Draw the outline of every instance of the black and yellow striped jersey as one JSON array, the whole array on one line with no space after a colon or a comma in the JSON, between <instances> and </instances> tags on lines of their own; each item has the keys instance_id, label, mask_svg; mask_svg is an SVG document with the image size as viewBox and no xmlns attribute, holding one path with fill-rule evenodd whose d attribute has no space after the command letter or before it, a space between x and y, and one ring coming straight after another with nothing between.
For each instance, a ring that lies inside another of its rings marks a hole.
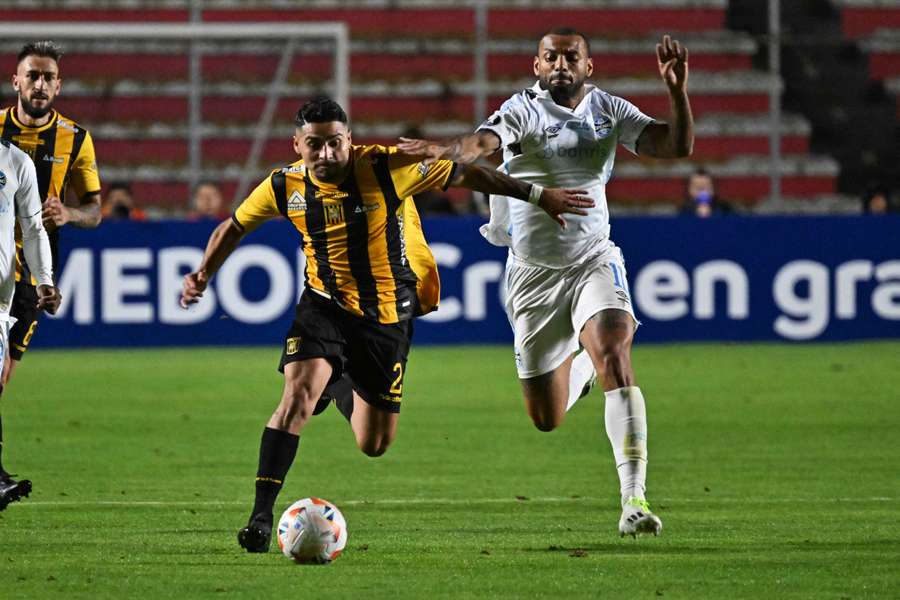
<instances>
[{"instance_id":1,"label":"black and yellow striped jersey","mask_svg":"<svg viewBox=\"0 0 900 600\"><path fill-rule=\"evenodd\" d=\"M439 161L426 166L418 159L397 153L396 148L373 145L353 145L351 151L352 171L341 184L318 182L313 173L299 161L275 171L250 194L235 211L233 221L241 230L249 231L265 221L280 216L289 219L301 235L301 242L306 259L305 281L308 288L330 297L349 312L385 324L395 323L436 310L439 301L440 285L436 264L424 237L419 216L411 196L431 188L446 187L455 169L452 161Z\"/></svg>"},{"instance_id":2,"label":"black and yellow striped jersey","mask_svg":"<svg viewBox=\"0 0 900 600\"><path fill-rule=\"evenodd\" d=\"M65 202L67 189L70 185L79 200L88 194L99 193L101 188L92 138L87 130L53 110L50 120L44 126L30 127L21 123L16 116L16 107L10 107L0 113L0 139L7 140L28 154L35 164L41 201L54 196ZM17 226L16 234L17 252L17 282L22 277L24 261L22 256L21 237ZM49 234L55 271L58 258L58 229Z\"/></svg>"}]
</instances>

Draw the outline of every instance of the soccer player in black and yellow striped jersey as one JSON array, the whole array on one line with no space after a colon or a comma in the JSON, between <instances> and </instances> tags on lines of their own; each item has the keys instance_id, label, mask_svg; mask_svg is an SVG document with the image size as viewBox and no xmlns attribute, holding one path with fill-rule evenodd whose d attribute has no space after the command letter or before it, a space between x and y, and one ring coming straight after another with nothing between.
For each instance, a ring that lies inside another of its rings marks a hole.
<instances>
[{"instance_id":1,"label":"soccer player in black and yellow striped jersey","mask_svg":"<svg viewBox=\"0 0 900 600\"><path fill-rule=\"evenodd\" d=\"M24 45L17 57L17 68L13 78L13 85L18 97L17 105L0 112L0 138L17 146L31 157L36 167L40 197L43 203L44 224L50 236L54 272L58 271L59 229L65 225L90 228L98 226L101 218L100 184L92 138L88 131L73 121L59 114L53 107L61 88L60 65L62 50L53 41L38 41ZM27 348L36 329L39 312L35 309L36 295L33 279L23 259L21 237L17 229L17 266L15 299L11 315L17 320L10 331L10 359L2 374L2 383L6 384ZM76 198L73 204L66 204L66 193L71 187Z\"/></svg>"},{"instance_id":2,"label":"soccer player in black and yellow striped jersey","mask_svg":"<svg viewBox=\"0 0 900 600\"><path fill-rule=\"evenodd\" d=\"M60 89L59 62L62 54L58 46L49 40L25 44L18 55L16 71L11 80L18 97L17 105L0 111L0 139L18 147L31 157L36 171L39 197L42 204L43 224L49 235L53 271L57 273L59 228L67 224L82 227L96 227L100 221L100 185L92 141L88 132L73 121L62 116L52 108ZM9 331L9 360L3 361L0 388L6 385L32 338L40 316L38 287L24 259L21 229L16 225L16 284L10 314L15 321ZM70 185L78 199L73 205L66 204L66 191ZM2 420L0 420L0 482L5 478L2 462Z\"/></svg>"},{"instance_id":3,"label":"soccer player in black and yellow striped jersey","mask_svg":"<svg viewBox=\"0 0 900 600\"><path fill-rule=\"evenodd\" d=\"M297 114L294 147L302 159L268 176L237 209L231 219L220 224L210 237L200 268L184 278L182 306L198 302L209 281L246 234L268 219L285 217L297 228L306 257L305 290L297 306L295 319L286 337L279 366L286 380L281 400L263 432L256 483L256 497L248 525L239 531L239 544L250 552L268 552L275 500L296 453L300 433L310 416L324 410L332 399L349 421L359 447L369 457L384 454L395 435L414 317L438 309L440 287L436 264L425 240L412 195L436 187L458 186L535 202L562 225L562 213L583 214L593 203L578 190L540 189L483 167L458 165L450 161L423 162L420 157L399 154L394 147L352 144L347 116L338 104L324 97L306 103Z\"/></svg>"}]
</instances>

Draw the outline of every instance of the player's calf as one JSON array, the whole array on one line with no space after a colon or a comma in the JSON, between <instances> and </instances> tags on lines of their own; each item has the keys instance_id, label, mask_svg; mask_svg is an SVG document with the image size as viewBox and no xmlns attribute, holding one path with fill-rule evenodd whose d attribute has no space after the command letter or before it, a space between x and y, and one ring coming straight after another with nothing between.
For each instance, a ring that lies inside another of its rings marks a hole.
<instances>
[{"instance_id":1,"label":"player's calf","mask_svg":"<svg viewBox=\"0 0 900 600\"><path fill-rule=\"evenodd\" d=\"M568 368L564 365L549 373L528 379L520 379L526 406L526 411L537 429L543 432L553 431L561 425L565 417L568 398Z\"/></svg>"}]
</instances>

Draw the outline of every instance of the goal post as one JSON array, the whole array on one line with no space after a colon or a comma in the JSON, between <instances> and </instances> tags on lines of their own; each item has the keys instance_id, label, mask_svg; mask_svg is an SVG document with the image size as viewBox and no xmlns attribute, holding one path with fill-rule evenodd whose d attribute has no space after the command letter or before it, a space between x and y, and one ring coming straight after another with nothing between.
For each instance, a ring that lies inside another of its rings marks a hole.
<instances>
[{"instance_id":1,"label":"goal post","mask_svg":"<svg viewBox=\"0 0 900 600\"><path fill-rule=\"evenodd\" d=\"M342 22L267 23L262 22L240 23L99 23L22 22L0 24L0 37L6 44L45 39L52 39L63 43L90 44L139 42L159 45L184 44L189 48L190 66L187 76L187 89L176 93L187 99L187 168L179 172L178 179L192 188L198 181L205 179L202 140L208 130L201 115L204 79L199 69L198 44L211 44L227 42L282 42L265 53L280 55L265 92L265 101L249 139L252 139L242 166L232 165L229 171L232 182L237 181L233 194L234 202L243 197L251 182L259 178L260 159L271 133L278 103L287 90L291 64L299 46L305 42L325 40L333 54L330 85L324 86L349 114L350 82L350 44L348 26ZM68 72L63 62L62 77L64 81L78 78L78 72ZM80 122L78 113L67 115ZM102 174L104 158L100 155L99 160ZM204 48L201 55L210 55L209 48ZM134 73L133 78L139 80L141 73ZM321 65L313 65L311 69L321 69ZM67 96L64 84L62 97ZM97 126L95 121L86 125Z\"/></svg>"}]
</instances>

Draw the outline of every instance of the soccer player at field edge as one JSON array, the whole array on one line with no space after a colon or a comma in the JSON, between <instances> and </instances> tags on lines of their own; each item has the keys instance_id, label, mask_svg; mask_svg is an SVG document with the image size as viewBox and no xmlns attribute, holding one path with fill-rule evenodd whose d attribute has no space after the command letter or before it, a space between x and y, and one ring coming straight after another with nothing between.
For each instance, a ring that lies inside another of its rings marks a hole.
<instances>
[{"instance_id":1,"label":"soccer player at field edge","mask_svg":"<svg viewBox=\"0 0 900 600\"><path fill-rule=\"evenodd\" d=\"M42 212L34 164L26 154L5 140L0 140L0 368L5 360L5 349L8 344L10 309L16 284L16 224L20 227L23 251L37 283L35 310L45 310L53 315L59 307L60 295L52 280L52 258L48 236L42 221ZM31 490L31 482L27 480L16 480L0 466L0 511L4 510L8 504L28 496ZM0 383L0 396L4 389Z\"/></svg>"},{"instance_id":2,"label":"soccer player at field edge","mask_svg":"<svg viewBox=\"0 0 900 600\"><path fill-rule=\"evenodd\" d=\"M506 310L514 329L516 363L528 412L538 430L550 431L560 426L567 410L586 393L599 373L605 392L605 425L620 479L622 511L618 527L621 536L661 532L662 524L646 502L647 427L645 402L631 364L630 349L638 322L634 315L621 251L610 241L605 186L611 175L618 142L635 154L657 158L689 157L693 146L693 120L687 93L688 50L666 35L657 46L658 70L669 94L672 116L668 123L652 119L630 103L586 83L594 68L587 36L571 28L555 28L540 38L532 69L539 82L506 101L475 133L445 142L401 139L400 150L435 160L469 163L504 149L504 162L499 169L533 184L585 188L596 203L586 216L574 216L566 230L552 231L532 209L499 196L491 197L491 222L481 230L490 243L510 247L505 280L508 287Z\"/></svg>"},{"instance_id":3,"label":"soccer player at field edge","mask_svg":"<svg viewBox=\"0 0 900 600\"><path fill-rule=\"evenodd\" d=\"M211 278L245 235L265 221L281 216L290 220L299 233L306 258L305 287L283 346L279 369L285 377L282 399L262 432L255 500L247 526L238 532L239 544L249 552L267 552L270 544L274 504L297 451L299 436L310 416L323 411L332 399L351 425L358 446L367 456L382 456L395 437L412 328L412 319L437 309L440 291L436 264L424 237L412 195L436 187L457 186L532 202L563 227L562 213L581 215L594 203L584 198L579 190L535 187L488 169L440 160L424 165L419 158L402 155L392 147L352 144L347 115L335 101L322 97L307 102L297 113L293 143L300 160L272 172L212 234L198 270L185 276L181 303L185 307L199 301Z\"/></svg>"},{"instance_id":4,"label":"soccer player at field edge","mask_svg":"<svg viewBox=\"0 0 900 600\"><path fill-rule=\"evenodd\" d=\"M92 139L87 130L57 112L53 107L61 88L59 64L62 56L60 47L52 41L38 41L25 44L17 56L16 71L12 77L12 84L17 94L17 104L0 112L0 138L18 147L30 157L36 170L37 192L43 204L43 223L49 235L53 270L57 271L59 229L67 224L88 228L96 227L100 221L100 185ZM0 377L0 386L8 383L17 364L23 357L35 332L40 314L37 282L24 259L21 232L16 229L15 293L10 311L11 321L7 354ZM65 204L66 192L70 185L78 198L74 205ZM2 421L0 421L0 444L2 444ZM4 472L0 452L0 473Z\"/></svg>"}]
</instances>

